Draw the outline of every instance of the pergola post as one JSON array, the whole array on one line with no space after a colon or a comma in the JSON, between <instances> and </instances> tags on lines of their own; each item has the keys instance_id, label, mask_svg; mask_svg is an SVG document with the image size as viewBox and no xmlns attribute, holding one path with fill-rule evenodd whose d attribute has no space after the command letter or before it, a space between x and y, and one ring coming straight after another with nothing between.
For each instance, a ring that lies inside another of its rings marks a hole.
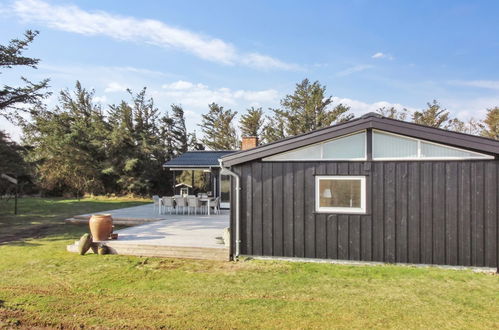
<instances>
[{"instance_id":1,"label":"pergola post","mask_svg":"<svg viewBox=\"0 0 499 330\"><path fill-rule=\"evenodd\" d=\"M192 192L190 193L194 194L194 187L195 189L194 184L194 180L195 182L194 177L194 170L192 170L191 173L191 182Z\"/></svg>"},{"instance_id":2,"label":"pergola post","mask_svg":"<svg viewBox=\"0 0 499 330\"><path fill-rule=\"evenodd\" d=\"M173 175L173 179L172 186L173 194L171 195L175 195L175 191L176 179L176 171L170 169Z\"/></svg>"}]
</instances>

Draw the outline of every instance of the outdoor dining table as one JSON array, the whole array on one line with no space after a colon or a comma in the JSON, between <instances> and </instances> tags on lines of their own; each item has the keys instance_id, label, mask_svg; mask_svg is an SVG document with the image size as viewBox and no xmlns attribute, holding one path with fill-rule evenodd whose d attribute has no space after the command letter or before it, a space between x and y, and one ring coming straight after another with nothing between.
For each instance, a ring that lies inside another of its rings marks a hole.
<instances>
[{"instance_id":1,"label":"outdoor dining table","mask_svg":"<svg viewBox=\"0 0 499 330\"><path fill-rule=\"evenodd\" d=\"M201 203L206 203L207 207L207 215L210 216L211 214L211 202L212 202L216 199L208 197L207 198L203 197L204 198L199 198L199 201L203 202ZM159 214L161 214L161 212L163 204L163 200L161 197L159 200ZM176 203L175 201L174 199L174 203Z\"/></svg>"},{"instance_id":2,"label":"outdoor dining table","mask_svg":"<svg viewBox=\"0 0 499 330\"><path fill-rule=\"evenodd\" d=\"M209 198L210 197L206 198L199 198L199 202L200 201L207 204L207 215L210 216L211 206L211 202L214 201L214 198Z\"/></svg>"}]
</instances>

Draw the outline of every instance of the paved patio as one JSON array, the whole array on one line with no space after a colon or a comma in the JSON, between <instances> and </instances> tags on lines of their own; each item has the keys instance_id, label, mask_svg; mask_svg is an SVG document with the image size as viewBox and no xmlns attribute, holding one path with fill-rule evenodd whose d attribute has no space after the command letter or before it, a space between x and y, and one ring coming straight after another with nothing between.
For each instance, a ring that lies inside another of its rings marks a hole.
<instances>
[{"instance_id":1,"label":"paved patio","mask_svg":"<svg viewBox=\"0 0 499 330\"><path fill-rule=\"evenodd\" d=\"M229 210L222 210L220 215L192 215L159 214L153 211L153 206L151 204L102 212L111 214L114 219L149 219L148 223L115 231L119 235L117 240L111 240L106 242L113 253L130 255L179 257L194 258L220 259L221 257L228 258L228 248L216 239L223 236L224 229L229 227ZM76 246L70 245L67 250L74 252ZM92 214L86 214L78 217L87 217Z\"/></svg>"},{"instance_id":2,"label":"paved patio","mask_svg":"<svg viewBox=\"0 0 499 330\"><path fill-rule=\"evenodd\" d=\"M142 219L159 220L163 220L167 219L166 215L158 213L158 207L154 208L153 203L149 204L132 207L117 209L107 211L99 212L100 213L112 214L113 219ZM90 213L81 215L83 217L89 217L94 213Z\"/></svg>"},{"instance_id":3,"label":"paved patio","mask_svg":"<svg viewBox=\"0 0 499 330\"><path fill-rule=\"evenodd\" d=\"M216 248L223 248L226 246L217 243L216 237L222 237L224 228L229 227L229 213L226 211L219 215L166 215L167 220L160 220L156 222L132 227L116 231L119 235L118 241L133 244L140 244L170 246L207 247Z\"/></svg>"}]
</instances>

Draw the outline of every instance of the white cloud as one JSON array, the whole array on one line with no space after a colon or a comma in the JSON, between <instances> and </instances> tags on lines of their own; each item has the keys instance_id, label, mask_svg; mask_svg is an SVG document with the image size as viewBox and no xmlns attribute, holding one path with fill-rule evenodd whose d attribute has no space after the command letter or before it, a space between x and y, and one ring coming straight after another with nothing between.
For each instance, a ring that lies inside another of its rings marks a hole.
<instances>
[{"instance_id":1,"label":"white cloud","mask_svg":"<svg viewBox=\"0 0 499 330\"><path fill-rule=\"evenodd\" d=\"M129 66L120 67L116 66L117 67L105 67L106 69L124 72L128 72L141 74L149 76L165 76L166 74L162 72L158 71L140 68L133 67Z\"/></svg>"},{"instance_id":2,"label":"white cloud","mask_svg":"<svg viewBox=\"0 0 499 330\"><path fill-rule=\"evenodd\" d=\"M194 87L195 86L193 83L186 81L180 80L169 84L165 84L161 87L165 89L180 90L190 89ZM200 88L204 86L205 85L199 84L195 85L198 86Z\"/></svg>"},{"instance_id":3,"label":"white cloud","mask_svg":"<svg viewBox=\"0 0 499 330\"><path fill-rule=\"evenodd\" d=\"M108 100L106 96L104 95L102 96L96 96L93 98L93 102L94 101L98 103L104 104L107 103Z\"/></svg>"},{"instance_id":4,"label":"white cloud","mask_svg":"<svg viewBox=\"0 0 499 330\"><path fill-rule=\"evenodd\" d=\"M123 92L126 91L127 87L117 82L110 82L104 90L105 94L106 93Z\"/></svg>"},{"instance_id":5,"label":"white cloud","mask_svg":"<svg viewBox=\"0 0 499 330\"><path fill-rule=\"evenodd\" d=\"M399 110L405 108L412 112L417 109L409 107L401 104L384 101L380 101L372 103L367 103L362 101L346 98L333 97L333 101L337 104L341 103L347 105L351 107L351 111L356 117L361 116L369 112L376 112L377 109L384 107L388 108L393 107Z\"/></svg>"},{"instance_id":6,"label":"white cloud","mask_svg":"<svg viewBox=\"0 0 499 330\"><path fill-rule=\"evenodd\" d=\"M467 81L459 80L455 80L453 81L449 81L450 84L455 85L474 87L487 89L498 90L499 90L499 81L497 80L475 80Z\"/></svg>"},{"instance_id":7,"label":"white cloud","mask_svg":"<svg viewBox=\"0 0 499 330\"><path fill-rule=\"evenodd\" d=\"M487 109L492 108L499 105L499 97L478 97L480 98L462 99L441 99L442 103L457 117L462 120L466 120L472 118L482 119L486 116Z\"/></svg>"},{"instance_id":8,"label":"white cloud","mask_svg":"<svg viewBox=\"0 0 499 330\"><path fill-rule=\"evenodd\" d=\"M269 56L256 53L244 53L239 51L231 44L222 40L168 25L158 20L146 19L140 19L115 15L102 11L86 11L74 5L53 5L40 0L18 0L13 3L12 11L26 22L43 24L55 29L85 35L102 35L116 39L125 41L144 42L161 47L177 49L194 55L202 59L228 65L242 64L252 67L264 69L282 69L286 70L297 69L296 65L288 64Z\"/></svg>"},{"instance_id":9,"label":"white cloud","mask_svg":"<svg viewBox=\"0 0 499 330\"><path fill-rule=\"evenodd\" d=\"M256 53L250 53L242 58L242 63L243 63L249 66L258 68L263 69L269 69L273 68L285 70L303 70L298 66L293 64L289 64L281 61L272 57Z\"/></svg>"},{"instance_id":10,"label":"white cloud","mask_svg":"<svg viewBox=\"0 0 499 330\"><path fill-rule=\"evenodd\" d=\"M351 67L337 73L336 75L341 77L350 75L354 73L361 72L369 69L374 67L371 65L357 65L352 67Z\"/></svg>"},{"instance_id":11,"label":"white cloud","mask_svg":"<svg viewBox=\"0 0 499 330\"><path fill-rule=\"evenodd\" d=\"M376 59L387 59L392 60L395 58L392 55L383 53L381 52L377 52L371 56L371 58Z\"/></svg>"},{"instance_id":12,"label":"white cloud","mask_svg":"<svg viewBox=\"0 0 499 330\"><path fill-rule=\"evenodd\" d=\"M178 81L162 85L162 90L153 92L163 98L167 98L170 102L177 103L196 108L206 108L208 104L214 102L226 106L242 106L240 105L266 106L277 103L280 94L275 89L259 90L255 91L251 90L233 90L225 87L216 89L212 89L203 84L180 80Z\"/></svg>"}]
</instances>

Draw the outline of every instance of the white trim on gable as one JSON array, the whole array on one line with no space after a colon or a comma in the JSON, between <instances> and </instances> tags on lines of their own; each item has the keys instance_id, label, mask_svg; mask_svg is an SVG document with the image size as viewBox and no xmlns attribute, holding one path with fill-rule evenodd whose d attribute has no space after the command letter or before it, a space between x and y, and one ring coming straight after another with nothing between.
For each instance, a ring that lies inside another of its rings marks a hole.
<instances>
[{"instance_id":1,"label":"white trim on gable","mask_svg":"<svg viewBox=\"0 0 499 330\"><path fill-rule=\"evenodd\" d=\"M373 129L373 135L372 139L373 147L372 151L373 153L373 160L376 161L408 160L415 160L419 161L432 160L455 160L478 159L494 159L494 157L489 155L465 149L455 147L430 141L393 133L381 130ZM375 157L375 145L374 141L376 138L376 132L379 132L380 134L389 135L417 142L417 157ZM421 147L422 143L430 144L437 146L471 154L476 156L462 157L452 157L448 156L434 157L425 157L421 152Z\"/></svg>"},{"instance_id":2,"label":"white trim on gable","mask_svg":"<svg viewBox=\"0 0 499 330\"><path fill-rule=\"evenodd\" d=\"M326 140L316 143L284 152L280 153L267 157L263 158L262 161L274 161L278 162L297 161L363 161L367 160L367 137L366 130L361 130L356 132L347 134L331 139ZM330 142L346 138L357 134L362 134L364 138L364 156L356 158L324 158L324 145ZM308 148L312 148L320 145L320 158L280 158L283 156L291 154L297 151L304 150Z\"/></svg>"}]
</instances>

